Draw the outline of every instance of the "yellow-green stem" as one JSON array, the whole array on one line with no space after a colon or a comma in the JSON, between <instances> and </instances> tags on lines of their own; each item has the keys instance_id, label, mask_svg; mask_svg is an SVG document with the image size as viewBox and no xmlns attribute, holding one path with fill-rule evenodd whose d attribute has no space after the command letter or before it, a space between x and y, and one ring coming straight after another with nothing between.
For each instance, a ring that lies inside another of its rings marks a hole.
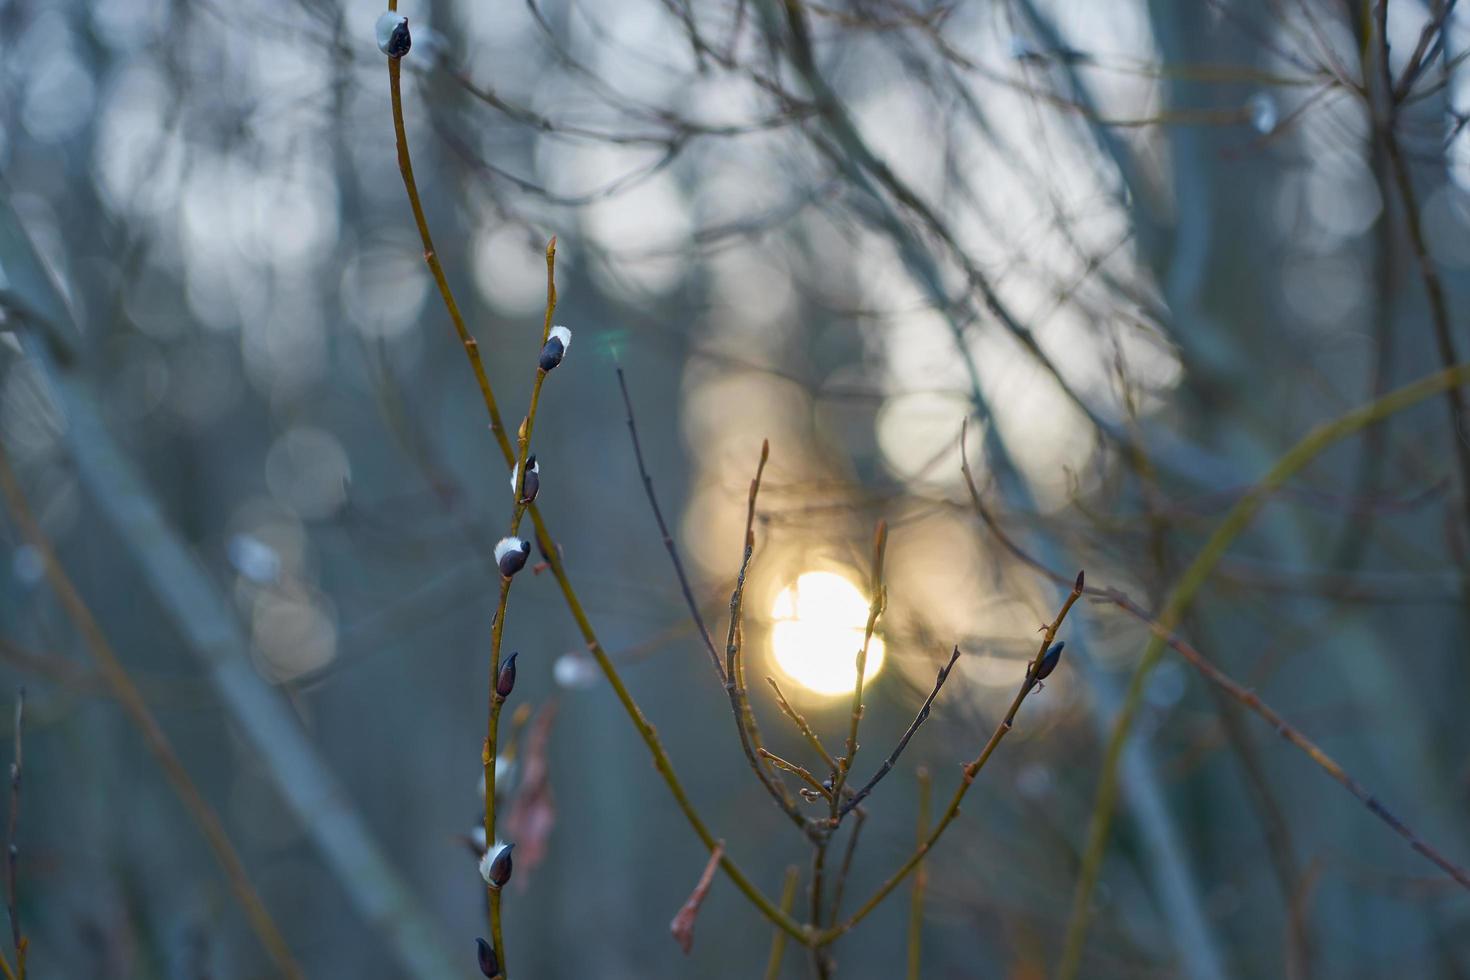
<instances>
[{"instance_id":1,"label":"yellow-green stem","mask_svg":"<svg viewBox=\"0 0 1470 980\"><path fill-rule=\"evenodd\" d=\"M518 433L517 457L515 466L514 509L510 529L510 536L516 536L528 503L523 500L529 448L538 411L541 392L547 373L537 365L527 414ZM548 243L545 254L547 270L547 296L543 329L538 351L547 343L557 302L557 292L555 282L555 261L557 240L554 235Z\"/></svg>"},{"instance_id":2,"label":"yellow-green stem","mask_svg":"<svg viewBox=\"0 0 1470 980\"><path fill-rule=\"evenodd\" d=\"M490 885L489 891L490 913L490 920L493 946L496 951L501 977L508 975L503 949L504 945L503 938L501 906L501 889Z\"/></svg>"},{"instance_id":3,"label":"yellow-green stem","mask_svg":"<svg viewBox=\"0 0 1470 980\"><path fill-rule=\"evenodd\" d=\"M774 932L766 969L764 976L765 980L775 980L779 977L781 964L788 936L785 931L778 929ZM789 913L794 903L799 877L799 869L794 865L787 868L780 899L780 910Z\"/></svg>"},{"instance_id":4,"label":"yellow-green stem","mask_svg":"<svg viewBox=\"0 0 1470 980\"><path fill-rule=\"evenodd\" d=\"M926 873L922 863L915 869L908 926L907 969L907 980L920 980L920 972L922 941L923 901L926 883ZM919 790L918 797L917 840L922 843L928 828L932 784L928 769L922 766L917 773Z\"/></svg>"},{"instance_id":5,"label":"yellow-green stem","mask_svg":"<svg viewBox=\"0 0 1470 980\"><path fill-rule=\"evenodd\" d=\"M655 767L673 795L677 806L708 851L713 852L717 842L692 804L652 726L646 720L598 638L567 574L552 536L534 502L527 507L539 543L569 611L590 652L652 756ZM472 369L489 418L491 431L509 469L515 465L516 455L505 429L474 338L468 333L432 243L413 173L403 118L399 63L389 58L390 91L400 170L424 249L425 258ZM721 857L720 866L733 883L767 919L803 945L810 945L815 935L811 928L801 925L764 895L727 853ZM396 0L392 0L389 10L396 10Z\"/></svg>"}]
</instances>

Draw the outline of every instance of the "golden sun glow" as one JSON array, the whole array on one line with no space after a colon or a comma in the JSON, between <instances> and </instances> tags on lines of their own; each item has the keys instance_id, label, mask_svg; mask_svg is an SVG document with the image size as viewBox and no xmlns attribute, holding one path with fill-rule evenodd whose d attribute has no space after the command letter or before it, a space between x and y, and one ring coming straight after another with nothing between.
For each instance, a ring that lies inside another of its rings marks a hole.
<instances>
[{"instance_id":1,"label":"golden sun glow","mask_svg":"<svg viewBox=\"0 0 1470 980\"><path fill-rule=\"evenodd\" d=\"M772 654L779 671L811 692L826 697L852 692L855 684L857 655L862 645L868 614L868 601L858 586L842 575L824 570L802 573L793 584L780 592L772 605ZM869 684L882 669L885 653L883 639L875 633L870 641L864 681Z\"/></svg>"}]
</instances>

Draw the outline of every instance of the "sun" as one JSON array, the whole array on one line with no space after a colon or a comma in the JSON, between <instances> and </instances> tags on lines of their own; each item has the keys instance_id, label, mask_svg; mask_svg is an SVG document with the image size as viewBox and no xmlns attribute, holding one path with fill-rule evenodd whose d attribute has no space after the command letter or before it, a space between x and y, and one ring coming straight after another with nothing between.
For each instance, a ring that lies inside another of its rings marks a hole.
<instances>
[{"instance_id":1,"label":"sun","mask_svg":"<svg viewBox=\"0 0 1470 980\"><path fill-rule=\"evenodd\" d=\"M869 610L868 601L857 585L839 573L825 571L804 572L777 596L770 610L774 622L771 637L773 659L781 672L810 692L829 697L852 692L856 678L856 660L862 644ZM875 633L870 641L864 681L869 684L883 668L885 650L882 638Z\"/></svg>"}]
</instances>

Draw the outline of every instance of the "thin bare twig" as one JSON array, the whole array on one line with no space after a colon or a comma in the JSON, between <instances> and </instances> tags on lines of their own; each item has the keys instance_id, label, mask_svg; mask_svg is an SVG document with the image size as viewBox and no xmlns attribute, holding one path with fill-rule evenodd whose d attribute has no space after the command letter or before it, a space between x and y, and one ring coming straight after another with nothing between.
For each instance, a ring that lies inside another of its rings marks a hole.
<instances>
[{"instance_id":1,"label":"thin bare twig","mask_svg":"<svg viewBox=\"0 0 1470 980\"><path fill-rule=\"evenodd\" d=\"M830 800L832 796L831 790L820 782L809 770L774 753L762 746L757 749L758 755L772 764L777 768L796 776L811 787L813 792L822 798Z\"/></svg>"},{"instance_id":2,"label":"thin bare twig","mask_svg":"<svg viewBox=\"0 0 1470 980\"><path fill-rule=\"evenodd\" d=\"M622 367L618 365L615 370L626 411L626 423L629 431L635 458L644 489L665 547L672 562L684 598L697 631L705 646L717 675L723 684L725 673L711 634L705 623L675 542L665 520L656 496L653 479L646 466L636 425L633 408Z\"/></svg>"},{"instance_id":3,"label":"thin bare twig","mask_svg":"<svg viewBox=\"0 0 1470 980\"><path fill-rule=\"evenodd\" d=\"M725 651L724 686L732 708L741 747L753 772L776 804L798 828L814 840L817 832L811 821L801 812L783 782L775 778L761 760L761 741L743 681L744 677L741 657L743 638L741 629L745 585L754 550L754 515L763 473L769 457L769 441L764 439L756 472L749 489L742 561L730 602L728 628Z\"/></svg>"},{"instance_id":4,"label":"thin bare twig","mask_svg":"<svg viewBox=\"0 0 1470 980\"><path fill-rule=\"evenodd\" d=\"M567 573L560 551L534 501L527 508L540 546L569 611L589 651L651 755L656 769L670 790L679 809L705 847L712 852L718 843L691 801L652 725L647 721L599 639ZM407 196L424 249L424 256L474 375L483 400L493 438L500 449L508 470L515 466L518 456L508 437L475 340L466 327L434 248L413 173L403 119L399 62L389 58L389 76L399 165ZM720 865L744 896L773 924L804 945L811 943L810 933L760 891L729 854L722 855ZM390 10L396 9L396 0L390 0Z\"/></svg>"},{"instance_id":5,"label":"thin bare twig","mask_svg":"<svg viewBox=\"0 0 1470 980\"><path fill-rule=\"evenodd\" d=\"M505 699L497 689L502 662L502 647L509 595L513 578L501 573L496 611L492 620L490 667L488 685L487 733L482 747L482 763L484 774L484 823L487 846L496 841L496 790L494 772L498 748L498 725ZM520 523L530 502L525 493L529 448L540 401L540 395L547 372L538 362L527 412L518 432L518 449L512 498L513 510L508 533L513 538L517 536ZM540 346L544 346L549 335L557 302L555 275L556 240L553 235L545 250L547 281L545 314ZM503 971L506 961L503 938L501 909L503 889L486 883L493 948Z\"/></svg>"},{"instance_id":6,"label":"thin bare twig","mask_svg":"<svg viewBox=\"0 0 1470 980\"><path fill-rule=\"evenodd\" d=\"M855 820L845 848L843 858L834 881L831 905L828 915L828 924L835 924L840 914L841 905L857 847L867 820L867 809L860 806L855 809ZM851 795L849 789L846 795Z\"/></svg>"},{"instance_id":7,"label":"thin bare twig","mask_svg":"<svg viewBox=\"0 0 1470 980\"><path fill-rule=\"evenodd\" d=\"M1401 199L1405 228L1428 302L1436 347L1442 367L1451 368L1459 359L1451 327L1451 317L1445 289L1423 231L1419 205L1412 178L1394 130L1395 113L1391 112L1383 131L1383 143L1396 188ZM1460 477L1461 504L1470 519L1470 408L1458 386L1445 388L1444 395L1450 418L1450 437Z\"/></svg>"},{"instance_id":8,"label":"thin bare twig","mask_svg":"<svg viewBox=\"0 0 1470 980\"><path fill-rule=\"evenodd\" d=\"M886 604L886 594L883 582L883 574L887 535L887 523L879 520L875 529L869 585L870 597L869 613L865 626L863 641L856 658L855 677L845 754L838 762L837 770L833 774L834 797L840 795L858 751L858 734L864 707L862 700L869 647L879 618ZM832 822L835 827L842 815L834 798Z\"/></svg>"},{"instance_id":9,"label":"thin bare twig","mask_svg":"<svg viewBox=\"0 0 1470 980\"><path fill-rule=\"evenodd\" d=\"M933 688L914 719L884 763L867 783L842 804L841 813L844 814L858 805L868 796L879 781L891 771L910 740L930 714L931 707L960 655L960 649L956 645L949 660L938 672Z\"/></svg>"},{"instance_id":10,"label":"thin bare twig","mask_svg":"<svg viewBox=\"0 0 1470 980\"><path fill-rule=\"evenodd\" d=\"M774 677L767 676L766 680L773 690L779 706L782 711L792 722L830 769L834 771L838 765L804 717L794 709L785 696Z\"/></svg>"}]
</instances>

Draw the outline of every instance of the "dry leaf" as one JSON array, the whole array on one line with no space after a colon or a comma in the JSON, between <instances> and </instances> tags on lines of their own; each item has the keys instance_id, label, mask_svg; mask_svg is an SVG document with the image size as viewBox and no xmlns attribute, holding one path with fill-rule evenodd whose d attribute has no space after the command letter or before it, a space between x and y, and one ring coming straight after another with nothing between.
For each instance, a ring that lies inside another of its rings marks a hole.
<instances>
[{"instance_id":1,"label":"dry leaf","mask_svg":"<svg viewBox=\"0 0 1470 980\"><path fill-rule=\"evenodd\" d=\"M699 880L690 896L671 922L670 929L674 938L686 956L692 951L694 924L701 906L712 884L714 876L724 852L724 845L721 840L711 853L709 860Z\"/></svg>"},{"instance_id":2,"label":"dry leaf","mask_svg":"<svg viewBox=\"0 0 1470 980\"><path fill-rule=\"evenodd\" d=\"M548 840L557 819L549 776L548 753L549 737L558 704L553 699L543 706L527 734L522 762L522 774L513 805L507 818L507 838L516 842L517 888L524 888L529 879L529 872L541 862L546 854Z\"/></svg>"}]
</instances>

